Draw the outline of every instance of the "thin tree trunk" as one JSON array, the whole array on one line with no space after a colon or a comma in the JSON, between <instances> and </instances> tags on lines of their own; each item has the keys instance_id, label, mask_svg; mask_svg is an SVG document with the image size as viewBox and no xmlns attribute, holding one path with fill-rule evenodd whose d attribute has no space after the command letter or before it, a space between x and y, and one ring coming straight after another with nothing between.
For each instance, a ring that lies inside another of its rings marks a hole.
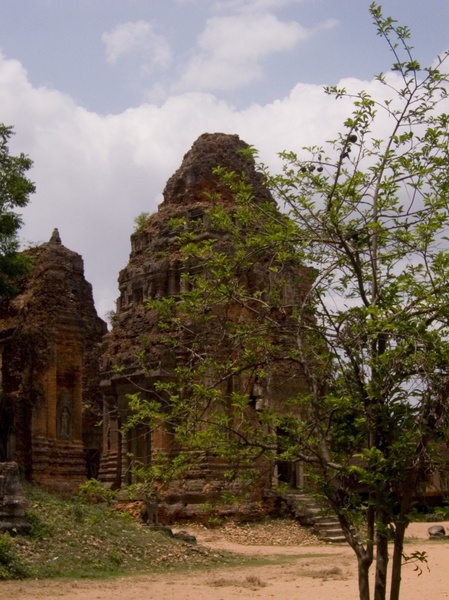
<instances>
[{"instance_id":1,"label":"thin tree trunk","mask_svg":"<svg viewBox=\"0 0 449 600\"><path fill-rule=\"evenodd\" d=\"M387 575L388 555L388 537L386 531L382 531L377 534L376 568L375 583L374 600L385 600L386 598Z\"/></svg>"},{"instance_id":2,"label":"thin tree trunk","mask_svg":"<svg viewBox=\"0 0 449 600\"><path fill-rule=\"evenodd\" d=\"M394 540L394 547L392 561L392 569L390 593L390 600L399 600L400 587L401 581L402 563L403 547L405 531L407 526L405 523L397 523L396 526Z\"/></svg>"},{"instance_id":3,"label":"thin tree trunk","mask_svg":"<svg viewBox=\"0 0 449 600\"><path fill-rule=\"evenodd\" d=\"M374 512L371 506L368 510L367 521L367 534L366 545L361 544L353 529L350 525L346 516L341 510L337 512L341 527L349 544L356 554L358 566L358 574L359 596L359 600L370 600L369 579L369 571L373 561L373 543L374 521ZM334 498L334 508L336 507ZM332 498L328 498L330 499L332 505Z\"/></svg>"},{"instance_id":4,"label":"thin tree trunk","mask_svg":"<svg viewBox=\"0 0 449 600\"><path fill-rule=\"evenodd\" d=\"M359 596L360 600L370 600L369 579L369 569L372 562L365 557L357 556L358 562L358 574Z\"/></svg>"}]
</instances>

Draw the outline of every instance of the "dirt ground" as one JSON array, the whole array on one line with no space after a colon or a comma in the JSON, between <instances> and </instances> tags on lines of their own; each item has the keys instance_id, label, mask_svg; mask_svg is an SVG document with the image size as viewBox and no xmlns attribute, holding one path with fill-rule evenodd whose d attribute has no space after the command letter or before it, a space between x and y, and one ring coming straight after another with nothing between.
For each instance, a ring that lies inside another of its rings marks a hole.
<instances>
[{"instance_id":1,"label":"dirt ground","mask_svg":"<svg viewBox=\"0 0 449 600\"><path fill-rule=\"evenodd\" d=\"M7 600L210 600L254 599L259 600L358 600L355 556L347 545L314 545L309 541L298 546L278 544L267 546L238 542L223 531L192 528L191 532L197 536L198 543L207 547L234 551L242 554L279 556L283 555L284 561L274 565L236 568L217 568L212 571L140 576L103 581L69 580L0 582L0 600ZM449 599L449 540L429 540L426 532L431 523L414 523L408 528L406 550L409 554L415 550L426 551L428 555L428 569L424 566L422 574L418 575L412 565L404 566L401 597L405 600L440 600ZM449 522L441 523L449 532Z\"/></svg>"}]
</instances>

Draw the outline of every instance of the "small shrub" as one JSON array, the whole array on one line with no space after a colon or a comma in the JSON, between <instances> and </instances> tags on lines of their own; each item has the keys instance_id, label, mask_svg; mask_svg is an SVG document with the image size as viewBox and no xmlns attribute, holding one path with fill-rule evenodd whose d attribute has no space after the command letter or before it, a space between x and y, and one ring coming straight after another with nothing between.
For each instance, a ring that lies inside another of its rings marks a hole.
<instances>
[{"instance_id":1,"label":"small shrub","mask_svg":"<svg viewBox=\"0 0 449 600\"><path fill-rule=\"evenodd\" d=\"M108 556L109 560L114 566L118 567L122 565L124 561L125 557L124 557L123 553L118 550L112 550L109 554Z\"/></svg>"},{"instance_id":2,"label":"small shrub","mask_svg":"<svg viewBox=\"0 0 449 600\"><path fill-rule=\"evenodd\" d=\"M214 515L210 515L205 522L205 526L208 528L212 529L221 527L224 523L224 519L221 517Z\"/></svg>"},{"instance_id":3,"label":"small shrub","mask_svg":"<svg viewBox=\"0 0 449 600\"><path fill-rule=\"evenodd\" d=\"M434 512L436 517L438 517L434 520L443 521L449 520L449 505L446 504L440 507L436 507Z\"/></svg>"},{"instance_id":4,"label":"small shrub","mask_svg":"<svg viewBox=\"0 0 449 600\"><path fill-rule=\"evenodd\" d=\"M147 212L143 212L141 213L135 217L134 222L135 225L134 232L138 233L139 232L143 231L148 220L151 214Z\"/></svg>"},{"instance_id":5,"label":"small shrub","mask_svg":"<svg viewBox=\"0 0 449 600\"><path fill-rule=\"evenodd\" d=\"M71 506L71 512L76 523L83 523L85 520L86 516L85 512L85 508L80 504L76 503Z\"/></svg>"},{"instance_id":6,"label":"small shrub","mask_svg":"<svg viewBox=\"0 0 449 600\"><path fill-rule=\"evenodd\" d=\"M0 580L13 579L22 579L31 576L30 568L22 562L17 552L16 548L9 535L10 534L0 534Z\"/></svg>"},{"instance_id":7,"label":"small shrub","mask_svg":"<svg viewBox=\"0 0 449 600\"><path fill-rule=\"evenodd\" d=\"M96 479L90 479L79 486L79 495L82 499L91 504L104 503L112 504L117 496L116 492L108 488Z\"/></svg>"},{"instance_id":8,"label":"small shrub","mask_svg":"<svg viewBox=\"0 0 449 600\"><path fill-rule=\"evenodd\" d=\"M27 513L27 521L32 525L31 533L31 537L35 539L40 539L53 535L54 529L51 524L43 519L34 509L30 509Z\"/></svg>"},{"instance_id":9,"label":"small shrub","mask_svg":"<svg viewBox=\"0 0 449 600\"><path fill-rule=\"evenodd\" d=\"M412 522L425 522L428 520L427 517L427 513L423 512L424 511L418 509L414 506L408 515L408 519Z\"/></svg>"},{"instance_id":10,"label":"small shrub","mask_svg":"<svg viewBox=\"0 0 449 600\"><path fill-rule=\"evenodd\" d=\"M111 309L106 314L106 318L110 325L113 326L118 323L118 317L117 312Z\"/></svg>"}]
</instances>

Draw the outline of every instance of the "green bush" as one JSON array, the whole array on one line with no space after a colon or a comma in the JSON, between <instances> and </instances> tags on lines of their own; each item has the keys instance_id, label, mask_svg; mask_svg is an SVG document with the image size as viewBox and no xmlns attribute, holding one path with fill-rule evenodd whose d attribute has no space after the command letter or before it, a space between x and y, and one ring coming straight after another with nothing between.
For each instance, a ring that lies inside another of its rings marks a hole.
<instances>
[{"instance_id":1,"label":"green bush","mask_svg":"<svg viewBox=\"0 0 449 600\"><path fill-rule=\"evenodd\" d=\"M433 507L428 507L426 506L418 508L413 508L410 512L408 516L411 522L432 522L445 521L449 520L449 505L445 503L443 506Z\"/></svg>"},{"instance_id":2,"label":"green bush","mask_svg":"<svg viewBox=\"0 0 449 600\"><path fill-rule=\"evenodd\" d=\"M31 533L31 537L35 539L41 539L46 537L52 535L54 528L49 522L44 520L40 514L34 509L29 509L27 512L27 521L32 525Z\"/></svg>"},{"instance_id":3,"label":"green bush","mask_svg":"<svg viewBox=\"0 0 449 600\"><path fill-rule=\"evenodd\" d=\"M84 500L91 504L104 503L112 504L116 498L117 492L110 489L96 479L90 479L79 486L79 496Z\"/></svg>"},{"instance_id":4,"label":"green bush","mask_svg":"<svg viewBox=\"0 0 449 600\"><path fill-rule=\"evenodd\" d=\"M447 504L442 505L444 506L436 507L434 511L434 512L437 517L438 518L434 520L439 520L444 521L449 520L449 505Z\"/></svg>"},{"instance_id":5,"label":"green bush","mask_svg":"<svg viewBox=\"0 0 449 600\"><path fill-rule=\"evenodd\" d=\"M151 214L147 212L143 212L141 213L135 217L134 222L135 226L134 231L136 233L140 232L144 229L147 222Z\"/></svg>"},{"instance_id":6,"label":"green bush","mask_svg":"<svg viewBox=\"0 0 449 600\"><path fill-rule=\"evenodd\" d=\"M5 534L0 534L0 580L13 579L22 579L31 576L31 572L29 567L21 561L15 546L10 537L6 532Z\"/></svg>"},{"instance_id":7,"label":"green bush","mask_svg":"<svg viewBox=\"0 0 449 600\"><path fill-rule=\"evenodd\" d=\"M119 550L112 550L109 554L108 556L109 560L114 566L118 567L122 565L125 559L125 557L123 553Z\"/></svg>"}]
</instances>

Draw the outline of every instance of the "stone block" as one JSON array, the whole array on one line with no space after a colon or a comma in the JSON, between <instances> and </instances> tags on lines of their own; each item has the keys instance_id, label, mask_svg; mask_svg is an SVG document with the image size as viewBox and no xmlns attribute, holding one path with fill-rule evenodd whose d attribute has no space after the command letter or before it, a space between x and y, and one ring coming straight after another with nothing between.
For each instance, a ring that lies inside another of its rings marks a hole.
<instances>
[{"instance_id":1,"label":"stone block","mask_svg":"<svg viewBox=\"0 0 449 600\"><path fill-rule=\"evenodd\" d=\"M18 466L12 461L7 463L0 463L0 532L5 532L26 534L31 531L31 527L26 518L26 500L21 485Z\"/></svg>"}]
</instances>

